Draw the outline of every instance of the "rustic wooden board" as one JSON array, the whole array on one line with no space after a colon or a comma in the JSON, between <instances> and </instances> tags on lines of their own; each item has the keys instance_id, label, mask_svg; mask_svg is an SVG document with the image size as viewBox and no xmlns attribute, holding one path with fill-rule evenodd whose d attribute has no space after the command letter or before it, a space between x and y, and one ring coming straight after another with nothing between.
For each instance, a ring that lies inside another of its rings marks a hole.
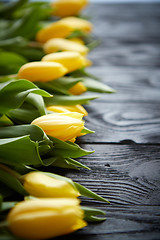
<instances>
[{"instance_id":1,"label":"rustic wooden board","mask_svg":"<svg viewBox=\"0 0 160 240\"><path fill-rule=\"evenodd\" d=\"M93 60L94 66L88 71L102 78L102 82L106 83L117 90L117 94L104 94L98 99L92 102L87 108L89 114L86 118L86 126L91 129L95 130L95 134L87 135L83 137L79 138L78 142L85 148L89 150L95 150L95 153L78 160L92 169L89 171L84 169L78 172L73 170L63 171L57 168L57 173L64 174L110 200L110 205L82 198L84 204L105 210L107 214L107 220L99 224L90 224L88 227L70 235L58 238L56 240L149 240L160 240L160 150L159 146L160 142L160 67L160 33L159 29L160 13L160 4L94 4L90 6L86 12L93 16L92 21L95 27L94 30L95 35L102 40L102 44L91 53L89 57Z\"/></svg>"},{"instance_id":2,"label":"rustic wooden board","mask_svg":"<svg viewBox=\"0 0 160 240\"><path fill-rule=\"evenodd\" d=\"M132 102L130 103L137 102L141 104L144 103L159 103L160 101L160 70L151 69L147 70L143 68L137 69L138 68L128 67L92 67L87 71L89 72L100 78L103 83L107 84L113 88L117 91L115 94L98 94L100 99L96 99L98 100L92 102L91 105L94 106L94 102L105 102L106 104L112 102Z\"/></svg>"},{"instance_id":3,"label":"rustic wooden board","mask_svg":"<svg viewBox=\"0 0 160 240\"><path fill-rule=\"evenodd\" d=\"M151 103L142 104L138 103L127 103L122 102L118 103L93 102L95 103L90 106L86 109L89 111L89 115L86 119L86 126L90 129L92 129L96 132L93 134L89 134L80 138L79 142L102 143L117 143L121 142L149 143L160 143L160 104L158 103L153 104Z\"/></svg>"},{"instance_id":4,"label":"rustic wooden board","mask_svg":"<svg viewBox=\"0 0 160 240\"><path fill-rule=\"evenodd\" d=\"M159 146L137 145L126 145L100 144L94 145L86 144L82 146L89 150L95 149L95 153L87 157L83 157L80 161L90 167L91 171L84 170L79 172L71 170L65 175L67 176L100 194L110 200L111 204L104 204L97 201L93 201L83 200L85 205L92 206L105 210L107 215L107 220L99 224L92 224L80 231L69 236L57 239L67 240L70 239L84 239L89 240L93 239L97 240L102 239L115 239L113 240L124 239L130 240L141 239L159 239L160 235L160 187L160 174L159 176L160 166L159 162L160 158L160 151Z\"/></svg>"}]
</instances>

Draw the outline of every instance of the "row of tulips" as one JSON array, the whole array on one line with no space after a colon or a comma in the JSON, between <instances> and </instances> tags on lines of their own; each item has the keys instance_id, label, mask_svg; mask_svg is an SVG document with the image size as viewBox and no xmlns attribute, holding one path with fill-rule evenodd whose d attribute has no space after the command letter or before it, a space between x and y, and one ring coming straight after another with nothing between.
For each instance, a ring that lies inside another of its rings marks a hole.
<instances>
[{"instance_id":1,"label":"row of tulips","mask_svg":"<svg viewBox=\"0 0 160 240\"><path fill-rule=\"evenodd\" d=\"M102 210L94 209L81 205L79 197L84 196L101 201L108 202L106 199L70 179L50 172L56 167L78 169L79 167L90 169L74 159L93 153L81 148L75 143L76 138L92 132L83 125L85 125L83 117L89 115L81 104L86 103L96 97L82 95L88 91L92 91L112 93L114 90L96 80L94 76L86 72L85 68L89 67L92 63L87 57L89 50L85 42L92 29L92 24L88 21L75 16L87 5L87 0L57 0L50 5L52 15L62 18L46 25L41 24L41 29L37 31L36 36L32 44L38 48L42 49L44 53L41 58L22 65L16 74L1 77L0 82L0 120L0 208L1 215L0 232L2 238L11 237L15 236L21 239L46 239L70 233L87 226L87 222L92 221L100 221L106 219L103 217L97 217L97 215L106 215ZM13 12L14 9L26 1L20 0L8 5L8 11ZM16 29L17 33L16 37L24 37ZM5 7L0 12L5 14ZM27 8L24 7L23 11L25 12ZM47 171L43 172L44 167ZM22 24L19 28L23 32L21 28Z\"/></svg>"}]
</instances>

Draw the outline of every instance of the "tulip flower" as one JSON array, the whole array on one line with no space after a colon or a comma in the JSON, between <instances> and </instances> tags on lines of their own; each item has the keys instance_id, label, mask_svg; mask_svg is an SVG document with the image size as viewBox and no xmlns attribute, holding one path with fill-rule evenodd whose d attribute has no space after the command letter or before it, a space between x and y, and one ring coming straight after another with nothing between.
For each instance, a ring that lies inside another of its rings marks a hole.
<instances>
[{"instance_id":1,"label":"tulip flower","mask_svg":"<svg viewBox=\"0 0 160 240\"><path fill-rule=\"evenodd\" d=\"M82 45L85 45L85 42L80 38L76 37L74 38L70 38L70 40L74 42L79 43Z\"/></svg>"},{"instance_id":2,"label":"tulip flower","mask_svg":"<svg viewBox=\"0 0 160 240\"><path fill-rule=\"evenodd\" d=\"M53 80L63 76L67 73L67 70L62 64L54 62L31 62L23 65L20 69L18 73L18 78L25 79L26 79L33 82L37 81L44 82L52 81Z\"/></svg>"},{"instance_id":3,"label":"tulip flower","mask_svg":"<svg viewBox=\"0 0 160 240\"><path fill-rule=\"evenodd\" d=\"M43 47L45 53L47 54L56 52L61 51L71 51L78 52L82 55L87 55L88 51L89 51L87 47L79 43L71 41L71 40L60 38L53 38L55 39L51 39L44 44Z\"/></svg>"},{"instance_id":4,"label":"tulip flower","mask_svg":"<svg viewBox=\"0 0 160 240\"><path fill-rule=\"evenodd\" d=\"M55 38L65 38L69 36L73 31L78 30L85 32L91 32L92 28L92 24L89 21L82 19L74 17L67 17L55 22L54 22L50 24L38 31L36 38L38 42L44 43L50 39Z\"/></svg>"},{"instance_id":5,"label":"tulip flower","mask_svg":"<svg viewBox=\"0 0 160 240\"><path fill-rule=\"evenodd\" d=\"M77 112L83 114L85 116L89 115L88 114L87 112L82 105L76 104L78 105L72 105L68 106L62 105L54 105L47 107L47 110L60 113L71 112Z\"/></svg>"},{"instance_id":6,"label":"tulip flower","mask_svg":"<svg viewBox=\"0 0 160 240\"><path fill-rule=\"evenodd\" d=\"M87 5L88 1L86 0L58 0L54 2L51 5L53 9L53 15L61 17L72 16L76 15Z\"/></svg>"},{"instance_id":7,"label":"tulip flower","mask_svg":"<svg viewBox=\"0 0 160 240\"><path fill-rule=\"evenodd\" d=\"M80 203L78 199L70 198L56 198L54 199L38 199L26 200L19 203L11 210L9 214L7 219L9 228L14 235L21 238L30 239L46 239L63 235L68 234L84 227L88 224L83 220L84 216L84 211L80 208L79 203Z\"/></svg>"},{"instance_id":8,"label":"tulip flower","mask_svg":"<svg viewBox=\"0 0 160 240\"><path fill-rule=\"evenodd\" d=\"M79 82L78 83L73 86L73 87L69 89L69 92L74 95L79 95L87 91L87 89L84 85L83 83Z\"/></svg>"},{"instance_id":9,"label":"tulip flower","mask_svg":"<svg viewBox=\"0 0 160 240\"><path fill-rule=\"evenodd\" d=\"M80 196L80 195L77 189L76 189L69 183L67 181L56 179L52 177L46 175L40 172L30 172L24 176L24 184L23 184L26 191L31 195L36 197L49 198L61 198L61 197L65 198L70 197L68 198L76 197Z\"/></svg>"},{"instance_id":10,"label":"tulip flower","mask_svg":"<svg viewBox=\"0 0 160 240\"><path fill-rule=\"evenodd\" d=\"M35 119L31 124L37 125L37 126L41 127L46 134L50 136L52 136L63 141L70 141L80 135L80 134L84 127L84 123L82 120L83 114L77 113L78 112L73 112L71 113L57 113L45 115Z\"/></svg>"},{"instance_id":11,"label":"tulip flower","mask_svg":"<svg viewBox=\"0 0 160 240\"><path fill-rule=\"evenodd\" d=\"M42 61L47 62L57 62L61 64L66 68L67 68L67 73L69 73L79 69L86 66L87 62L87 61L84 56L83 57L80 53L71 51L67 51L65 52L61 52L53 53L46 55L42 58Z\"/></svg>"}]
</instances>

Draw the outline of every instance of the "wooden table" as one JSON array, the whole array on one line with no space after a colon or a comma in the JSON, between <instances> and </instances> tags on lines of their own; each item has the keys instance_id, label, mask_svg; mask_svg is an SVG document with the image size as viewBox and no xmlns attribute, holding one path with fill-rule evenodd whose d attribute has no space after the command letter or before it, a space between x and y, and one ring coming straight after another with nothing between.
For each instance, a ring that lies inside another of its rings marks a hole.
<instances>
[{"instance_id":1,"label":"wooden table","mask_svg":"<svg viewBox=\"0 0 160 240\"><path fill-rule=\"evenodd\" d=\"M106 211L107 220L98 224L90 224L88 227L70 235L58 238L64 240L156 240L160 240L160 125L160 14L160 4L153 4L93 4L88 8L87 12L93 16L94 32L102 41L102 44L90 54L90 58L94 61L94 65L89 71L101 77L102 81L119 91L115 94L104 94L98 99L94 101L87 108L89 115L86 119L88 128L95 130L95 134L89 135L82 137L79 141L84 148L95 151L96 152L79 160L93 170L68 171L65 175L109 199L110 205L101 203L97 201L88 200L84 199L84 203L89 206L100 208Z\"/></svg>"}]
</instances>

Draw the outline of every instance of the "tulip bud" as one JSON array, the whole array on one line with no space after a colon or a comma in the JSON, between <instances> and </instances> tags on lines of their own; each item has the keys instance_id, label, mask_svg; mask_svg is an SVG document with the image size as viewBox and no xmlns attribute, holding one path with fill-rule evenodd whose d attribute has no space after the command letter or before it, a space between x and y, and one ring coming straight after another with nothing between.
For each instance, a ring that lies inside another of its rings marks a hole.
<instances>
[{"instance_id":1,"label":"tulip bud","mask_svg":"<svg viewBox=\"0 0 160 240\"><path fill-rule=\"evenodd\" d=\"M88 1L89 0L57 0L57 1L52 3L51 5L53 9L53 15L61 17L72 16L76 15L87 5Z\"/></svg>"},{"instance_id":2,"label":"tulip bud","mask_svg":"<svg viewBox=\"0 0 160 240\"><path fill-rule=\"evenodd\" d=\"M80 44L83 45L85 45L85 43L82 39L77 37L78 38L70 38L69 40Z\"/></svg>"},{"instance_id":3,"label":"tulip bud","mask_svg":"<svg viewBox=\"0 0 160 240\"><path fill-rule=\"evenodd\" d=\"M89 21L82 19L74 17L68 17L52 23L43 28L44 29L39 30L36 36L36 40L39 42L44 43L50 39L55 38L65 38L69 36L73 31L78 30L86 32L90 32L92 29L92 25Z\"/></svg>"},{"instance_id":4,"label":"tulip bud","mask_svg":"<svg viewBox=\"0 0 160 240\"><path fill-rule=\"evenodd\" d=\"M57 113L45 115L35 119L31 124L37 125L37 126L41 127L46 134L54 137L63 141L70 141L70 140L79 136L84 127L84 123L82 120L83 114L82 114L74 112L70 113Z\"/></svg>"},{"instance_id":5,"label":"tulip bud","mask_svg":"<svg viewBox=\"0 0 160 240\"><path fill-rule=\"evenodd\" d=\"M70 198L56 198L54 199L38 199L26 200L17 204L10 212L7 219L9 227L12 233L18 237L28 239L46 239L59 236L73 232L86 226L86 222L83 220L84 216L84 212L80 208L78 199Z\"/></svg>"},{"instance_id":6,"label":"tulip bud","mask_svg":"<svg viewBox=\"0 0 160 240\"><path fill-rule=\"evenodd\" d=\"M72 27L73 31L75 30L79 30L89 33L87 32L91 32L93 27L91 23L91 22L88 21L84 19L76 17L68 17L64 18L60 20L61 22L62 23L63 23L71 27Z\"/></svg>"},{"instance_id":7,"label":"tulip bud","mask_svg":"<svg viewBox=\"0 0 160 240\"><path fill-rule=\"evenodd\" d=\"M18 73L18 78L26 79L33 82L38 81L42 82L46 82L51 81L63 76L67 73L67 70L62 64L54 62L29 62L31 63L24 64L20 69Z\"/></svg>"},{"instance_id":8,"label":"tulip bud","mask_svg":"<svg viewBox=\"0 0 160 240\"><path fill-rule=\"evenodd\" d=\"M57 62L61 64L66 68L67 68L67 73L69 73L79 69L86 66L87 62L87 61L80 53L71 51L65 51L67 52L62 52L52 53L47 55L42 58L42 61L49 62Z\"/></svg>"},{"instance_id":9,"label":"tulip bud","mask_svg":"<svg viewBox=\"0 0 160 240\"><path fill-rule=\"evenodd\" d=\"M85 46L79 43L74 42L70 40L61 38L53 38L55 39L51 39L44 44L43 47L45 53L47 54L56 52L61 51L71 51L78 52L82 55L87 55L88 51L88 48Z\"/></svg>"},{"instance_id":10,"label":"tulip bud","mask_svg":"<svg viewBox=\"0 0 160 240\"><path fill-rule=\"evenodd\" d=\"M73 86L73 87L69 89L69 92L74 95L79 95L87 91L87 89L84 85L83 83L79 82L78 83Z\"/></svg>"},{"instance_id":11,"label":"tulip bud","mask_svg":"<svg viewBox=\"0 0 160 240\"><path fill-rule=\"evenodd\" d=\"M88 114L87 112L82 105L76 104L78 105L72 105L68 106L62 105L54 105L47 107L47 110L60 113L71 112L77 112L83 114L85 116L89 115Z\"/></svg>"},{"instance_id":12,"label":"tulip bud","mask_svg":"<svg viewBox=\"0 0 160 240\"><path fill-rule=\"evenodd\" d=\"M77 189L76 189L69 183L67 181L56 179L52 177L46 175L40 172L31 172L27 174L26 174L24 178L24 187L27 192L31 195L36 197L49 198L68 198L66 197L72 198L80 196L80 195Z\"/></svg>"}]
</instances>

